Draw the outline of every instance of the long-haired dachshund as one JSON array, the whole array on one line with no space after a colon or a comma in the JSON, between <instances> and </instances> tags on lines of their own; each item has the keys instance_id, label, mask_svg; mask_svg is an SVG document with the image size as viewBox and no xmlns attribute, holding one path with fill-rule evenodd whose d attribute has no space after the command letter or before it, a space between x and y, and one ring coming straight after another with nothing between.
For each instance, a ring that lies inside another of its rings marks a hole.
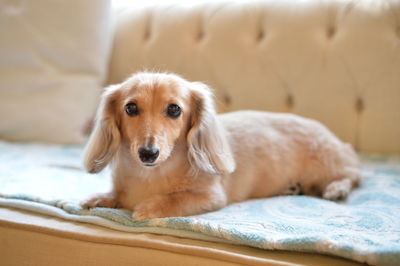
<instances>
[{"instance_id":1,"label":"long-haired dachshund","mask_svg":"<svg viewBox=\"0 0 400 266\"><path fill-rule=\"evenodd\" d=\"M358 158L350 145L342 142L320 123L294 115L254 111L243 111L216 115L211 89L201 82L190 82L172 73L137 73L121 84L109 86L103 93L94 128L86 147L84 165L88 172L97 173L110 163L114 185L109 193L99 194L83 202L82 207L122 207L133 211L133 218L139 221L157 217L186 216L219 209L230 203L255 198L287 194L309 194L332 200L344 199L360 179Z\"/></svg>"}]
</instances>

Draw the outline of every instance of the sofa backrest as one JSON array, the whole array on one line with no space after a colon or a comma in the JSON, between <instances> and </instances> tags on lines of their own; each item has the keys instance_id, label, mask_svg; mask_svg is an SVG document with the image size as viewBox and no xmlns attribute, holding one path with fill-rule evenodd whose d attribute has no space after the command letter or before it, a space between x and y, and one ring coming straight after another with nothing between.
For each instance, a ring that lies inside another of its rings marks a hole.
<instances>
[{"instance_id":1,"label":"sofa backrest","mask_svg":"<svg viewBox=\"0 0 400 266\"><path fill-rule=\"evenodd\" d=\"M241 109L256 109L281 112L290 112L319 120L331 129L342 139L353 144L358 150L378 152L400 152L400 1L342 1L306 1L274 0L276 1L212 2L193 6L177 5L146 7L135 7L118 12L114 43L109 72L109 83L119 83L137 70L169 71L177 73L190 80L203 81L215 89L219 110L223 112Z\"/></svg>"}]
</instances>

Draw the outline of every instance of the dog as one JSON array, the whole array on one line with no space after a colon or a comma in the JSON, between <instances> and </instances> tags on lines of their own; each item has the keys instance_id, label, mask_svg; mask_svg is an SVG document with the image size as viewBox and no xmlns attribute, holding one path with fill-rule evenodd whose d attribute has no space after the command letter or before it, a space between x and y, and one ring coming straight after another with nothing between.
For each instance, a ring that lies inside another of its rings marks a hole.
<instances>
[{"instance_id":1,"label":"dog","mask_svg":"<svg viewBox=\"0 0 400 266\"><path fill-rule=\"evenodd\" d=\"M358 183L360 179L358 158L350 144L343 143L321 123L291 114L251 111L240 111L217 115L211 89L203 83L187 81L176 74L141 72L132 76L122 83L108 87L102 95L96 118L95 125L84 151L84 167L90 173L98 173L109 163L112 171L113 185L110 192L96 195L80 203L85 208L101 207L124 208L133 211L133 218L138 221L164 217L193 215L220 209L230 203L242 201L251 198L269 197L288 194L303 194L317 196L330 200L343 200Z\"/></svg>"}]
</instances>

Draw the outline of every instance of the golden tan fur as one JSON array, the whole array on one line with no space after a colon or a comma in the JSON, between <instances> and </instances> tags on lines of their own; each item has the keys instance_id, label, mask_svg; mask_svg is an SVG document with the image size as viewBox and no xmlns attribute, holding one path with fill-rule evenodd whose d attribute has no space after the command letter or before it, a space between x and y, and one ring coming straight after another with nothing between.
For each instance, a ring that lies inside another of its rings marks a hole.
<instances>
[{"instance_id":1,"label":"golden tan fur","mask_svg":"<svg viewBox=\"0 0 400 266\"><path fill-rule=\"evenodd\" d=\"M88 172L95 173L100 171L108 164L112 165L113 187L109 193L95 195L81 204L85 207L121 207L132 210L134 219L143 220L158 217L181 216L196 214L221 208L232 202L245 200L249 198L302 193L319 196L333 200L345 197L359 180L358 159L350 145L342 143L328 130L318 122L289 114L277 114L265 112L247 111L216 115L211 90L202 83L187 81L176 75L160 73L137 73L121 84L110 86L103 94L94 129L86 147L84 164ZM160 153L152 165L144 163L139 155L139 149L144 146L157 148ZM176 119L166 115L166 108L171 104L176 104L181 107L182 113ZM130 102L134 102L141 112L135 116L128 116L123 107Z\"/></svg>"}]
</instances>

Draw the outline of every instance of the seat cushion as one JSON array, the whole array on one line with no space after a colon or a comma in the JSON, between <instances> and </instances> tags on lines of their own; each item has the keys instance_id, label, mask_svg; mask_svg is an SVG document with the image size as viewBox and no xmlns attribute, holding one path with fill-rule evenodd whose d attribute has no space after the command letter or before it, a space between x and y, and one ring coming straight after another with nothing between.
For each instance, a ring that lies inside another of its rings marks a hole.
<instances>
[{"instance_id":1,"label":"seat cushion","mask_svg":"<svg viewBox=\"0 0 400 266\"><path fill-rule=\"evenodd\" d=\"M7 265L99 265L100 261L104 265L206 265L289 265L335 265L348 266L360 264L342 259L315 254L281 251L269 251L243 246L218 243L161 235L141 233L129 233L117 231L85 223L73 222L53 217L10 208L0 208L0 255L3 262Z\"/></svg>"}]
</instances>

